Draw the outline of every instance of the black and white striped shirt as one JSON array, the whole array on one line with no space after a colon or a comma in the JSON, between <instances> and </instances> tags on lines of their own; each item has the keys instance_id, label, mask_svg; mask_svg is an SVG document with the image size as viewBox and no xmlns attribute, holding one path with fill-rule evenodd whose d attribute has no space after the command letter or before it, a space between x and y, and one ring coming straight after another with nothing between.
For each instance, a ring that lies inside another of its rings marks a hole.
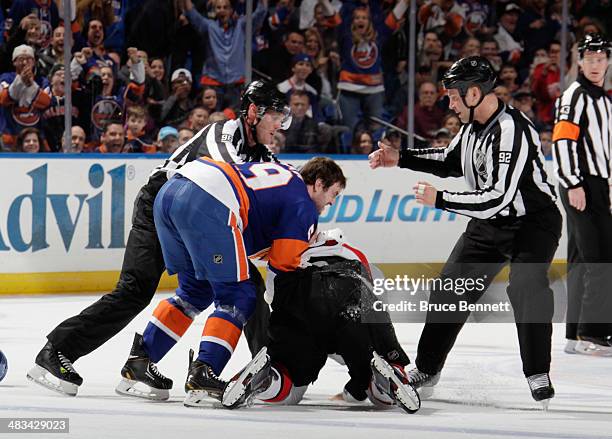
<instances>
[{"instance_id":1,"label":"black and white striped shirt","mask_svg":"<svg viewBox=\"0 0 612 439\"><path fill-rule=\"evenodd\" d=\"M255 147L249 147L246 141L246 135L242 119L238 119L214 123L206 126L187 142L176 150L164 163L153 170L152 175L162 172L166 173L169 179L175 171L189 162L201 157L208 157L214 160L229 163L242 163L252 161L276 161L274 155L263 145L258 143Z\"/></svg>"},{"instance_id":2,"label":"black and white striped shirt","mask_svg":"<svg viewBox=\"0 0 612 439\"><path fill-rule=\"evenodd\" d=\"M570 85L556 102L555 119L555 126L553 132L553 154L555 166L555 172L562 186L569 189L580 186L585 175L596 176L607 180L611 175L612 115L612 100L605 92L603 88L593 84L581 74L576 81Z\"/></svg>"},{"instance_id":3,"label":"black and white striped shirt","mask_svg":"<svg viewBox=\"0 0 612 439\"><path fill-rule=\"evenodd\" d=\"M431 173L443 177L464 177L470 190L463 192L438 191L435 207L449 211L480 219L507 217L519 217L546 209L554 204L556 197L554 187L544 168L544 160L538 134L532 122L521 112L498 100L498 108L485 124L474 123L463 125L448 147L443 149L436 148L403 150L400 157L400 167Z\"/></svg>"}]
</instances>

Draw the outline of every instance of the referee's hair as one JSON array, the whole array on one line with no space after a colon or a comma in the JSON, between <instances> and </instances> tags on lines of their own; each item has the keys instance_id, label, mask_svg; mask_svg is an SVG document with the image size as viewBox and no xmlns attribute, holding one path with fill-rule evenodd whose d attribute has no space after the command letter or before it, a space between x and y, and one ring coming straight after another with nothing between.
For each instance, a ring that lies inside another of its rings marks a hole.
<instances>
[{"instance_id":1,"label":"referee's hair","mask_svg":"<svg viewBox=\"0 0 612 439\"><path fill-rule=\"evenodd\" d=\"M314 157L307 162L300 170L300 173L304 181L307 185L315 185L317 179L321 179L324 187L326 189L338 182L343 189L346 185L346 178L343 173L342 170L335 161L326 157Z\"/></svg>"}]
</instances>

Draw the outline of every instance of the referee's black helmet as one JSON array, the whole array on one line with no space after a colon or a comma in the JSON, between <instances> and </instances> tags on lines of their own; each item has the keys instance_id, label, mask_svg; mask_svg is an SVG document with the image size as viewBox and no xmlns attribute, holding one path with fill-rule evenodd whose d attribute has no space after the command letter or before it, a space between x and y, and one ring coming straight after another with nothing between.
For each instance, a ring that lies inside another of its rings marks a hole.
<instances>
[{"instance_id":1,"label":"referee's black helmet","mask_svg":"<svg viewBox=\"0 0 612 439\"><path fill-rule=\"evenodd\" d=\"M599 52L604 52L609 59L612 48L609 40L608 40L602 35L598 33L592 33L584 36L582 40L578 44L578 48L579 56L582 60L586 51Z\"/></svg>"},{"instance_id":2,"label":"referee's black helmet","mask_svg":"<svg viewBox=\"0 0 612 439\"><path fill-rule=\"evenodd\" d=\"M469 87L476 86L482 91L482 97L493 91L496 81L496 73L488 60L481 56L471 56L460 59L453 64L445 74L442 80L443 86L447 89L458 89L461 96L465 96Z\"/></svg>"},{"instance_id":3,"label":"referee's black helmet","mask_svg":"<svg viewBox=\"0 0 612 439\"><path fill-rule=\"evenodd\" d=\"M242 95L241 110L241 115L246 115L246 114L251 103L255 105L259 110L261 109L265 111L270 110L282 113L287 104L285 95L279 91L275 85L269 82L260 80L255 80L248 85Z\"/></svg>"}]
</instances>

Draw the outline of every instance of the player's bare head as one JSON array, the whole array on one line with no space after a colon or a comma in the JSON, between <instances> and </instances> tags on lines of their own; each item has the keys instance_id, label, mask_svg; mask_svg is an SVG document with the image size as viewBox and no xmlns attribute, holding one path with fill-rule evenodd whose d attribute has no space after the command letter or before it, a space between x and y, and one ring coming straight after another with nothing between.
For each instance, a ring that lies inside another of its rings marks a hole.
<instances>
[{"instance_id":1,"label":"player's bare head","mask_svg":"<svg viewBox=\"0 0 612 439\"><path fill-rule=\"evenodd\" d=\"M324 157L315 157L307 162L301 169L300 173L307 186L308 192L319 213L323 211L326 206L333 204L340 193L346 187L346 179L340 167L331 159Z\"/></svg>"}]
</instances>

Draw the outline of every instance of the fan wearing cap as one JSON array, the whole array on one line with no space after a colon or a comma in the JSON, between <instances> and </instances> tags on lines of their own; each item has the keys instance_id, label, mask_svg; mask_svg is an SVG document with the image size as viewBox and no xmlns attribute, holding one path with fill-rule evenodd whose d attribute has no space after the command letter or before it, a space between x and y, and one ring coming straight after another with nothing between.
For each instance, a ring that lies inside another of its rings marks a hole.
<instances>
[{"instance_id":1,"label":"fan wearing cap","mask_svg":"<svg viewBox=\"0 0 612 439\"><path fill-rule=\"evenodd\" d=\"M179 68L173 72L170 79L171 87L171 94L164 102L161 109L161 121L167 125L178 126L186 121L194 105L191 96L193 80L191 72L184 68Z\"/></svg>"},{"instance_id":2,"label":"fan wearing cap","mask_svg":"<svg viewBox=\"0 0 612 439\"><path fill-rule=\"evenodd\" d=\"M35 67L35 57L33 48L26 45L20 45L13 50L12 61L16 72L8 72L0 75L0 132L2 136L3 149L13 150L16 144L16 137L23 128L30 127L40 128L42 112L51 104L51 97L47 91L48 83L46 78L37 75Z\"/></svg>"},{"instance_id":3,"label":"fan wearing cap","mask_svg":"<svg viewBox=\"0 0 612 439\"><path fill-rule=\"evenodd\" d=\"M405 149L399 152L384 145L369 156L371 168L397 166L445 177L464 177L468 189L460 192L438 190L423 180L414 187L417 203L472 217L466 230L456 244L441 274L442 284L469 279L474 282L482 281L482 288L468 293L434 289L428 303L438 305L429 311L419 344L416 368L409 372L409 381L421 390L422 398L437 383L446 358L470 312L460 310L462 300L472 304L479 300L503 265L510 264L510 278L507 293L514 312L524 373L535 401L547 401L555 395L549 379L553 307L553 295L549 285L548 270L558 244L561 232L561 216L555 204L556 197L554 188L546 173L538 134L530 120L519 111L503 103L494 95L495 73L486 58L475 56L462 59L453 64L442 80L450 100L450 109L456 113L464 125L446 148ZM454 310L444 311L443 306L452 306Z\"/></svg>"},{"instance_id":4,"label":"fan wearing cap","mask_svg":"<svg viewBox=\"0 0 612 439\"><path fill-rule=\"evenodd\" d=\"M206 45L206 59L202 72L201 85L214 87L217 91L218 103L217 111L227 107L235 108L239 106L241 88L244 84L245 60L244 54L246 37L245 32L247 22L246 16L234 17L234 2L230 0L214 0L213 3L216 16L215 20L204 17L193 7L192 0L185 0L185 6L182 12L194 29L203 36L203 41ZM253 30L261 27L267 14L268 0L260 0L252 15Z\"/></svg>"},{"instance_id":5,"label":"fan wearing cap","mask_svg":"<svg viewBox=\"0 0 612 439\"><path fill-rule=\"evenodd\" d=\"M312 118L316 121L319 121L319 116L318 105L319 99L317 90L305 81L313 70L314 66L312 58L308 55L304 53L300 53L293 56L292 61L292 76L278 84L277 88L289 99L293 92L297 90L304 91L308 96L310 105L307 111L306 115Z\"/></svg>"},{"instance_id":6,"label":"fan wearing cap","mask_svg":"<svg viewBox=\"0 0 612 439\"><path fill-rule=\"evenodd\" d=\"M498 30L494 37L499 46L499 53L503 61L516 64L520 61L523 51L522 41L516 33L517 25L520 15L524 11L516 3L507 3L504 7L500 16Z\"/></svg>"},{"instance_id":7,"label":"fan wearing cap","mask_svg":"<svg viewBox=\"0 0 612 439\"><path fill-rule=\"evenodd\" d=\"M179 133L177 129L171 126L166 126L161 128L158 134L157 141L157 148L159 153L165 153L170 154L174 153L179 146Z\"/></svg>"},{"instance_id":8,"label":"fan wearing cap","mask_svg":"<svg viewBox=\"0 0 612 439\"><path fill-rule=\"evenodd\" d=\"M578 44L578 65L581 71L576 81L572 82L556 102L555 121L553 132L553 155L561 199L567 215L568 241L568 301L566 333L567 343L566 352L601 356L612 356L612 301L610 297L610 286L612 282L612 221L608 180L611 176L612 138L612 100L603 87L605 77L610 65L611 46L610 41L600 34L587 34Z\"/></svg>"}]
</instances>

